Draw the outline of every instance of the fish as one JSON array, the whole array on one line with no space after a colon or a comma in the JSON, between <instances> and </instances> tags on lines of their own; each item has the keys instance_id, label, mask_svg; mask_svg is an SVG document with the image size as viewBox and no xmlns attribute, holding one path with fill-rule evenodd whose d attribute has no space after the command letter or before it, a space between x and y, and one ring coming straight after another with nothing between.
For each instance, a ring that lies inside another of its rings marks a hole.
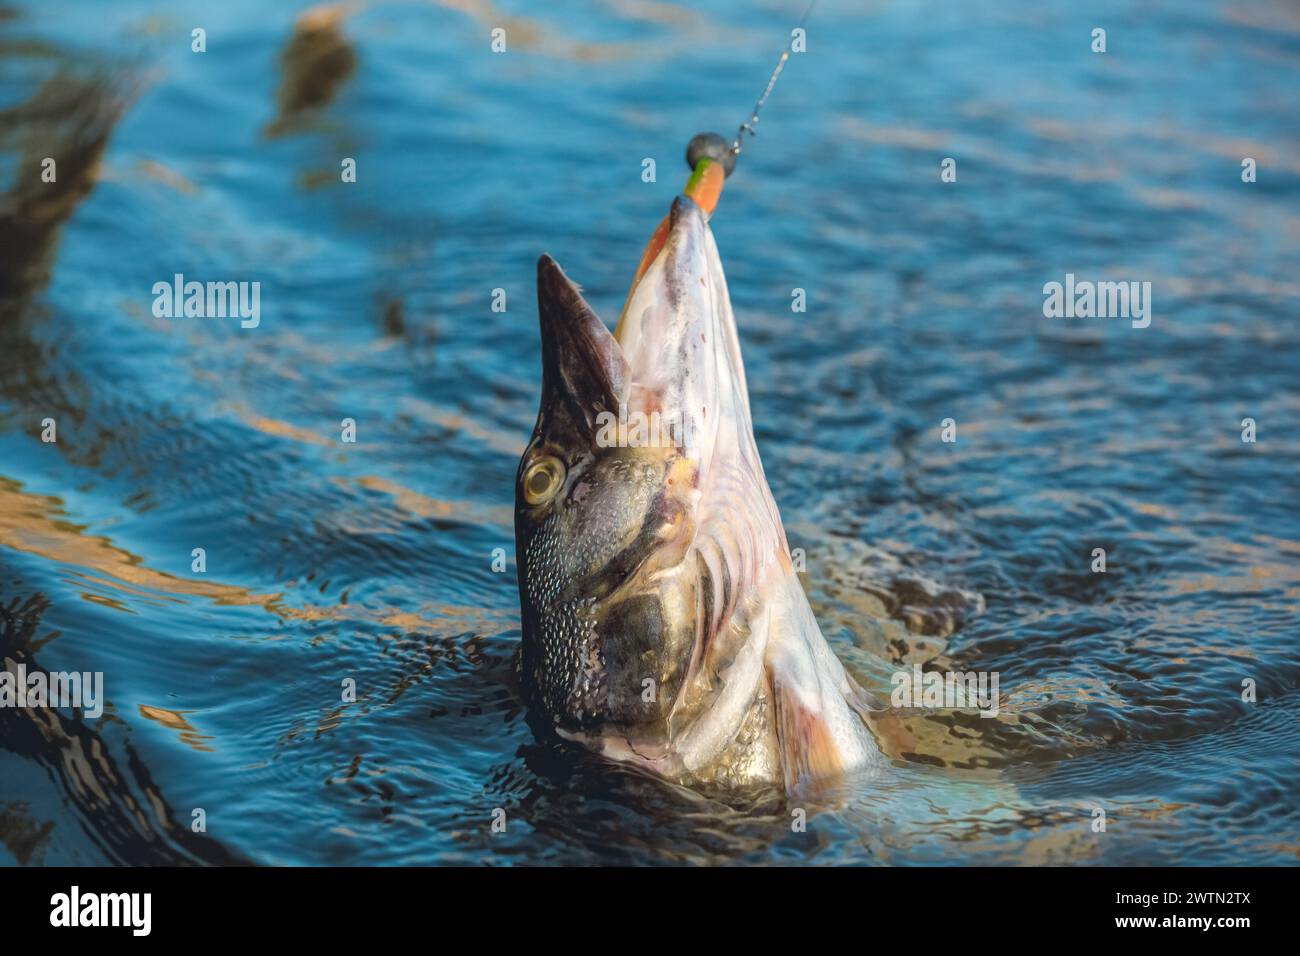
<instances>
[{"instance_id":1,"label":"fish","mask_svg":"<svg viewBox=\"0 0 1300 956\"><path fill-rule=\"evenodd\" d=\"M359 58L343 30L347 18L358 12L361 7L353 2L313 6L298 17L291 38L281 54L282 81L277 95L278 115L265 129L265 136L276 137L302 127L306 119L335 100L346 82L356 73Z\"/></svg>"},{"instance_id":2,"label":"fish","mask_svg":"<svg viewBox=\"0 0 1300 956\"><path fill-rule=\"evenodd\" d=\"M672 203L664 245L634 286L612 333L552 257L543 254L536 267L543 376L538 416L517 471L515 521L522 631L517 672L528 707L555 736L688 787L736 789L776 785L792 795L889 763L867 720L882 709L843 666L822 634L800 581L755 441L737 326L708 214L684 194Z\"/></svg>"}]
</instances>

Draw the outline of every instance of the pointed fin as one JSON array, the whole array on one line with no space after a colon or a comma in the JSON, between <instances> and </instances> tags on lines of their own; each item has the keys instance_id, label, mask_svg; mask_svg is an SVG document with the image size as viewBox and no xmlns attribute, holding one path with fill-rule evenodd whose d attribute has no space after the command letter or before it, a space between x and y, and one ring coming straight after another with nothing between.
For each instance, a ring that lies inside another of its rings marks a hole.
<instances>
[{"instance_id":1,"label":"pointed fin","mask_svg":"<svg viewBox=\"0 0 1300 956\"><path fill-rule=\"evenodd\" d=\"M898 758L916 751L917 741L900 716L871 694L860 687L850 678L853 692L847 697L850 707L866 722L882 752L890 758Z\"/></svg>"},{"instance_id":2,"label":"pointed fin","mask_svg":"<svg viewBox=\"0 0 1300 956\"><path fill-rule=\"evenodd\" d=\"M773 693L777 739L787 793L793 793L812 782L835 777L843 773L845 768L843 757L825 717L804 704L795 689L782 683L777 675L768 671Z\"/></svg>"},{"instance_id":3,"label":"pointed fin","mask_svg":"<svg viewBox=\"0 0 1300 956\"><path fill-rule=\"evenodd\" d=\"M871 701L843 667L823 638L798 580L792 572L783 578L784 599L776 602L765 660L775 713L775 728L787 794L792 794L809 784L886 761L862 714L871 708Z\"/></svg>"}]
</instances>

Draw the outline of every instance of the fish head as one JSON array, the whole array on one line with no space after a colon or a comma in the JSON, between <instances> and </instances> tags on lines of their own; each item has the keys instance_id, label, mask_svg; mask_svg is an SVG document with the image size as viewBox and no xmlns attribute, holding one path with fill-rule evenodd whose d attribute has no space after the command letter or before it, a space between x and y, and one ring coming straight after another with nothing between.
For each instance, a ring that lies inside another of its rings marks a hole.
<instances>
[{"instance_id":1,"label":"fish head","mask_svg":"<svg viewBox=\"0 0 1300 956\"><path fill-rule=\"evenodd\" d=\"M552 259L542 257L538 275L544 385L537 424L518 470L515 519L522 615L521 682L530 702L560 736L681 782L784 783L787 792L884 760L864 720L877 706L842 666L824 638L791 561L789 546L755 444L737 332L718 251L704 211L687 197L678 197L659 233L664 243L635 283L618 326L612 335Z\"/></svg>"},{"instance_id":2,"label":"fish head","mask_svg":"<svg viewBox=\"0 0 1300 956\"><path fill-rule=\"evenodd\" d=\"M714 457L738 431L750 435L747 401L725 281L705 213L688 198L679 197L669 215L665 244L635 287L616 333L611 333L553 259L543 255L537 268L544 385L537 424L517 470L515 520L523 632L520 676L530 699L559 731L649 741L666 739L670 716L698 653L702 630L701 609L712 599L701 592L699 567L690 554L699 518L702 482Z\"/></svg>"}]
</instances>

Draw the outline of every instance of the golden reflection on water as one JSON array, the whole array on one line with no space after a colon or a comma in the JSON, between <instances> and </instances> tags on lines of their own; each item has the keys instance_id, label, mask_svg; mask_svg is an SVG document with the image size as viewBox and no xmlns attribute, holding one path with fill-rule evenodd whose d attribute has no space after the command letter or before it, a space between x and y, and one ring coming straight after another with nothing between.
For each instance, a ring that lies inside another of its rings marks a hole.
<instances>
[{"instance_id":1,"label":"golden reflection on water","mask_svg":"<svg viewBox=\"0 0 1300 956\"><path fill-rule=\"evenodd\" d=\"M186 716L194 711L181 711L141 704L137 706L142 716L177 732L177 738L195 750L201 752L214 752L215 748L206 743L216 739L211 735L203 734L189 722Z\"/></svg>"},{"instance_id":2,"label":"golden reflection on water","mask_svg":"<svg viewBox=\"0 0 1300 956\"><path fill-rule=\"evenodd\" d=\"M65 566L98 572L84 579L138 599L177 602L186 597L208 599L219 605L260 607L284 621L333 622L354 622L437 636L468 631L495 633L510 625L513 614L480 607L433 602L415 612L392 609L369 609L345 603L296 606L284 602L283 592L265 593L234 585L180 577L147 567L141 557L117 546L106 536L85 534L86 526L69 521L60 498L24 491L18 482L0 475L0 546L35 555ZM454 507L400 488L392 483L375 481L370 483L430 511L451 513ZM82 594L95 603L107 603L103 595ZM126 611L126 605L112 605Z\"/></svg>"}]
</instances>

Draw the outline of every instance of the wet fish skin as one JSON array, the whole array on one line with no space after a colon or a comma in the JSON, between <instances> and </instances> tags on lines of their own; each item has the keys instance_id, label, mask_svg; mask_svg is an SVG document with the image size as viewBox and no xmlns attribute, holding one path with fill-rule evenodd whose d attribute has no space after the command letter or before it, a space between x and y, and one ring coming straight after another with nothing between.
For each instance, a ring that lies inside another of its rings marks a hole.
<instances>
[{"instance_id":1,"label":"wet fish skin","mask_svg":"<svg viewBox=\"0 0 1300 956\"><path fill-rule=\"evenodd\" d=\"M783 527L754 442L743 363L721 262L705 213L685 196L673 204L668 240L635 289L616 332L612 335L552 258L543 255L537 270L544 379L538 421L518 467L515 516L523 630L519 676L531 704L560 735L683 783L735 786L780 783L789 791L885 761L864 719L877 706L855 683L825 642L793 568ZM655 417L671 423L670 439L644 443L610 440L609 419L645 422Z\"/></svg>"}]
</instances>

